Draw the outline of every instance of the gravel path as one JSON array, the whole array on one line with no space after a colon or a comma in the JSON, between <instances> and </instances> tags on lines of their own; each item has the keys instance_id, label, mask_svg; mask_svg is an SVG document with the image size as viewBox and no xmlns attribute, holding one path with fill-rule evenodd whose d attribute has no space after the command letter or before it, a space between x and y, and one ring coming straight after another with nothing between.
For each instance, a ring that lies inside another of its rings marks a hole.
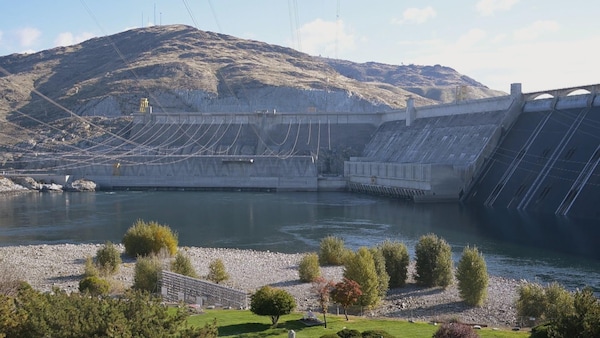
<instances>
[{"instance_id":1,"label":"gravel path","mask_svg":"<svg viewBox=\"0 0 600 338\"><path fill-rule=\"evenodd\" d=\"M516 313L514 306L516 291L521 282L492 276L488 290L488 300L482 307L472 308L461 303L455 283L447 289L418 287L410 277L407 286L403 288L390 290L388 296L381 306L365 315L392 317L422 321L444 321L457 318L463 322L498 327L508 327L516 325ZM309 308L317 309L316 302L310 290L311 284L298 282L297 266L303 254L291 254L231 249L185 247L181 249L190 257L195 268L199 275L206 275L211 261L217 258L222 259L231 278L229 282L230 286L251 292L266 284L287 289L298 300L298 310L304 311ZM0 247L0 279L9 276L27 281L35 288L42 291L49 291L55 287L69 292L78 290L78 283L83 274L85 257L94 256L101 245L97 244L61 244ZM134 260L125 258L119 272L114 278L125 287L130 287L133 281ZM343 271L341 267L324 267L321 272L325 278L337 281L341 280ZM415 269L412 264L409 269Z\"/></svg>"}]
</instances>

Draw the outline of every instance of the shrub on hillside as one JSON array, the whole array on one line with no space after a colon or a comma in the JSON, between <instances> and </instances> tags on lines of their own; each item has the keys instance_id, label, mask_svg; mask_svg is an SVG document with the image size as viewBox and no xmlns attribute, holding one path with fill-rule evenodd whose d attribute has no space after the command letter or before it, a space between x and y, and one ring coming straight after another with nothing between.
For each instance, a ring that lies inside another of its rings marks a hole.
<instances>
[{"instance_id":1,"label":"shrub on hillside","mask_svg":"<svg viewBox=\"0 0 600 338\"><path fill-rule=\"evenodd\" d=\"M380 250L385 260L386 271L390 278L389 283L390 288L402 287L405 285L408 275L408 268L410 260L407 248L403 243L386 240L379 247Z\"/></svg>"},{"instance_id":2,"label":"shrub on hillside","mask_svg":"<svg viewBox=\"0 0 600 338\"><path fill-rule=\"evenodd\" d=\"M225 268L223 261L220 259L215 259L210 263L209 268L209 272L206 278L210 281L214 282L214 283L218 284L224 281L227 281L230 277Z\"/></svg>"},{"instance_id":3,"label":"shrub on hillside","mask_svg":"<svg viewBox=\"0 0 600 338\"><path fill-rule=\"evenodd\" d=\"M157 254L162 250L166 249L170 256L172 256L176 253L178 244L177 236L167 225L161 225L154 221L148 222L142 220L138 220L127 231L122 241L125 247L125 250L127 254L133 257L144 256L151 254Z\"/></svg>"},{"instance_id":4,"label":"shrub on hillside","mask_svg":"<svg viewBox=\"0 0 600 338\"><path fill-rule=\"evenodd\" d=\"M429 234L421 237L415 248L416 258L416 269L414 277L419 284L430 287L438 286L445 287L449 286L452 282L453 278L453 267L451 249L448 243L443 239L433 234Z\"/></svg>"},{"instance_id":5,"label":"shrub on hillside","mask_svg":"<svg viewBox=\"0 0 600 338\"><path fill-rule=\"evenodd\" d=\"M456 274L458 282L458 287L461 298L468 304L474 306L480 306L485 300L487 296L487 289L489 279L485 260L476 247L470 247L468 246L464 248L461 258L458 263Z\"/></svg>"},{"instance_id":6,"label":"shrub on hillside","mask_svg":"<svg viewBox=\"0 0 600 338\"><path fill-rule=\"evenodd\" d=\"M444 323L435 333L432 338L476 338L480 337L471 326L465 324L457 323Z\"/></svg>"},{"instance_id":7,"label":"shrub on hillside","mask_svg":"<svg viewBox=\"0 0 600 338\"><path fill-rule=\"evenodd\" d=\"M302 257L300 261L298 270L299 276L300 281L305 283L314 281L321 276L321 270L319 264L319 259L317 253L307 253Z\"/></svg>"},{"instance_id":8,"label":"shrub on hillside","mask_svg":"<svg viewBox=\"0 0 600 338\"><path fill-rule=\"evenodd\" d=\"M162 269L162 264L160 260L155 256L138 256L135 266L134 279L133 287L134 289L147 291L153 293L158 290L158 282Z\"/></svg>"},{"instance_id":9,"label":"shrub on hillside","mask_svg":"<svg viewBox=\"0 0 600 338\"><path fill-rule=\"evenodd\" d=\"M121 258L121 254L115 245L109 241L104 244L104 246L98 249L96 255L96 259L95 261L97 266L104 274L108 275L112 275L118 272L120 265L122 262Z\"/></svg>"},{"instance_id":10,"label":"shrub on hillside","mask_svg":"<svg viewBox=\"0 0 600 338\"><path fill-rule=\"evenodd\" d=\"M171 264L171 271L176 273L194 278L197 278L198 276L191 262L190 258L186 255L180 251L176 254L175 258Z\"/></svg>"},{"instance_id":11,"label":"shrub on hillside","mask_svg":"<svg viewBox=\"0 0 600 338\"><path fill-rule=\"evenodd\" d=\"M87 293L91 295L96 296L107 295L110 289L110 285L108 281L96 276L92 276L90 277L86 277L79 282L79 291L82 293Z\"/></svg>"},{"instance_id":12,"label":"shrub on hillside","mask_svg":"<svg viewBox=\"0 0 600 338\"><path fill-rule=\"evenodd\" d=\"M332 236L327 236L321 240L320 244L319 257L319 262L322 266L329 265L344 265L344 260L350 251L345 247L344 240L338 237Z\"/></svg>"}]
</instances>

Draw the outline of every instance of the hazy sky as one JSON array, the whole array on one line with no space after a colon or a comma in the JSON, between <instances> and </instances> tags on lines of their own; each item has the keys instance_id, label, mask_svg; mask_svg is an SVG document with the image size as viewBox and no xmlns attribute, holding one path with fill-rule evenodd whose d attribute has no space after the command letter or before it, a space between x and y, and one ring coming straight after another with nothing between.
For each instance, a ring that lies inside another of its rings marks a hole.
<instances>
[{"instance_id":1,"label":"hazy sky","mask_svg":"<svg viewBox=\"0 0 600 338\"><path fill-rule=\"evenodd\" d=\"M185 24L202 29L294 48L309 54L360 62L372 61L391 64L441 65L451 67L491 88L508 92L511 83L520 82L526 92L600 83L600 0L557 1L553 0L439 0L430 1L388 0L118 0L0 0L0 56L15 53L34 52L148 25Z\"/></svg>"}]
</instances>

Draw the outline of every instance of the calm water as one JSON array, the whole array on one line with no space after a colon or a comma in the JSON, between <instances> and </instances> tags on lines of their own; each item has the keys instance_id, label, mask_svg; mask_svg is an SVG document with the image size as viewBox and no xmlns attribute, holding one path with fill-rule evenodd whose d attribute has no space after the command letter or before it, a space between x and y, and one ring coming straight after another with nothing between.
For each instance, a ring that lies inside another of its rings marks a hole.
<instances>
[{"instance_id":1,"label":"calm water","mask_svg":"<svg viewBox=\"0 0 600 338\"><path fill-rule=\"evenodd\" d=\"M434 233L446 239L453 246L454 257L458 260L464 245L476 245L484 253L490 273L512 278L535 280L544 283L556 280L570 288L588 285L600 291L600 225L596 222L573 221L498 211L472 211L458 204L414 204L396 200L346 193L155 192L124 192L0 195L0 246L48 243L102 243L106 241L120 242L123 235L136 219L152 220L168 225L178 233L180 246L205 246L278 251L290 253L316 251L321 238L332 234L343 238L349 247L372 246L386 239L400 240L406 244L413 258L414 246L422 234Z\"/></svg>"}]
</instances>

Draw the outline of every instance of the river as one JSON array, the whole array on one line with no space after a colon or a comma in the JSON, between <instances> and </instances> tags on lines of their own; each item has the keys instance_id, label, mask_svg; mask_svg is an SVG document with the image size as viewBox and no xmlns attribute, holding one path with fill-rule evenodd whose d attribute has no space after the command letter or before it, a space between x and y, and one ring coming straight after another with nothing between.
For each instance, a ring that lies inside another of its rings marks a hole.
<instances>
[{"instance_id":1,"label":"river","mask_svg":"<svg viewBox=\"0 0 600 338\"><path fill-rule=\"evenodd\" d=\"M414 247L420 236L431 232L443 237L452 246L454 259L458 260L465 245L475 245L484 253L490 274L517 279L525 279L542 283L557 281L570 289L589 286L600 292L600 226L597 221L575 220L497 210L470 208L457 204L415 204L394 199L347 193L273 193L251 192L118 191L89 193L29 193L13 195L0 195L0 246L39 244L119 242L129 227L138 219L166 224L178 233L180 246L200 246L279 251L289 253L317 251L320 239L328 235L335 235L344 239L347 246L353 249L363 246L373 246L387 239L405 242L414 260Z\"/></svg>"}]
</instances>

